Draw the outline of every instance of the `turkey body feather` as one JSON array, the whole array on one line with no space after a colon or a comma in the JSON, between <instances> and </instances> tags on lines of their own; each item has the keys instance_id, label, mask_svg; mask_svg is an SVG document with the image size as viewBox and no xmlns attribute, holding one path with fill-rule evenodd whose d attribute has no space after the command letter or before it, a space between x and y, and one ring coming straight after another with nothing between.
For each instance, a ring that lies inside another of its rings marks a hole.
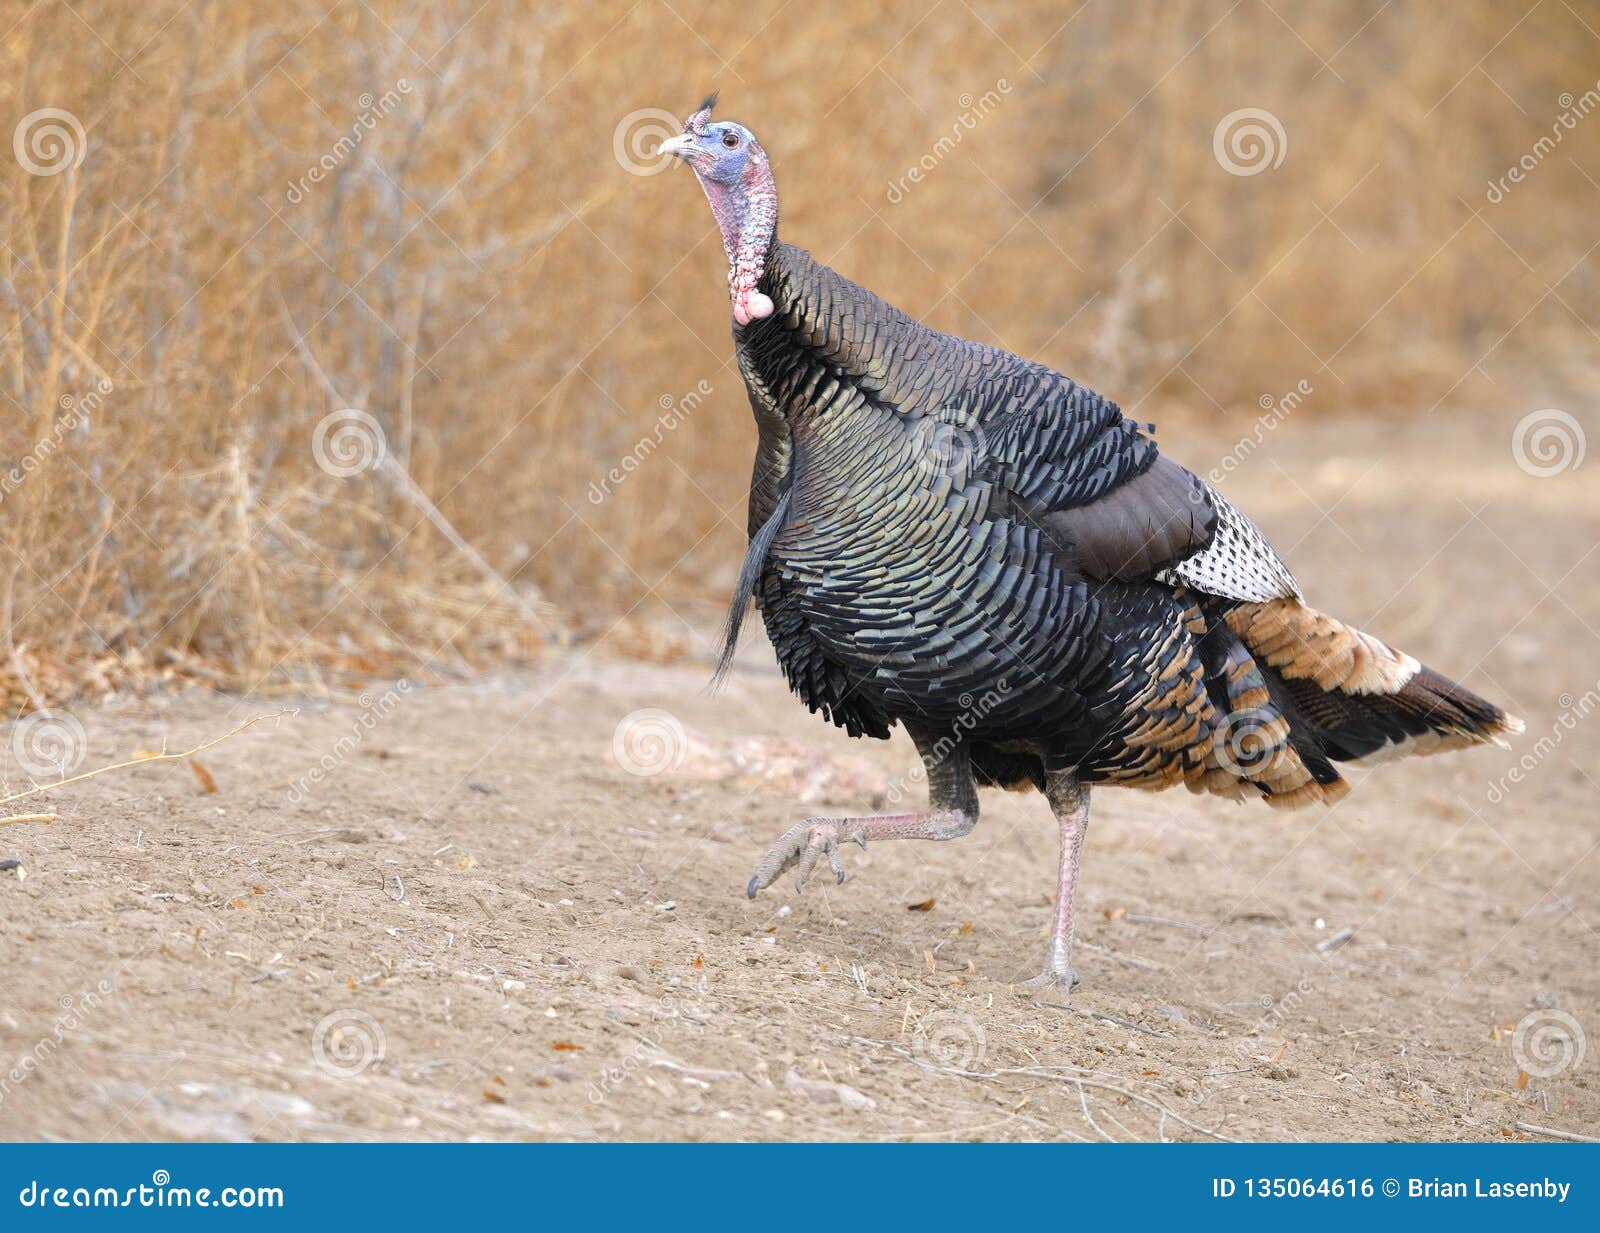
<instances>
[{"instance_id":1,"label":"turkey body feather","mask_svg":"<svg viewBox=\"0 0 1600 1233\"><path fill-rule=\"evenodd\" d=\"M805 703L856 735L886 737L895 723L963 740L980 782L1044 786L1048 772L1068 770L1082 780L1261 796L1278 805L1333 798L1346 786L1330 760L1489 738L1515 721L1378 641L1305 607L1294 579L1259 530L1201 480L1159 452L1151 430L1126 418L1115 404L1046 367L989 346L933 331L788 243L773 244L758 287L774 304L772 315L735 327L738 358L760 433L748 518L754 541L736 611L752 588L786 678Z\"/></svg>"}]
</instances>

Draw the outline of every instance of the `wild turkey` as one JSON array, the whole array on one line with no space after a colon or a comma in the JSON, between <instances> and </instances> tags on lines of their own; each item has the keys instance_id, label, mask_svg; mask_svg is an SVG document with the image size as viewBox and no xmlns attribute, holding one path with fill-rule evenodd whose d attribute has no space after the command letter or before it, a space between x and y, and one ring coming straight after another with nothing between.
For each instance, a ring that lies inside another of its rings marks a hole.
<instances>
[{"instance_id":1,"label":"wild turkey","mask_svg":"<svg viewBox=\"0 0 1600 1233\"><path fill-rule=\"evenodd\" d=\"M712 119L713 95L661 149L688 162L706 193L725 243L737 358L760 432L747 514L750 543L730 612L721 668L731 654L746 603L753 593L789 684L808 706L854 734L883 738L903 723L925 762L931 809L898 816L805 819L768 849L747 888L751 897L797 863L800 886L824 856L842 882L841 840L957 838L978 822L978 784L1041 788L1060 822L1060 875L1047 968L1035 982L1070 990L1074 899L1091 783L1193 790L1290 806L1334 801L1349 790L1334 763L1464 747L1522 730L1522 722L1377 639L1306 606L1294 577L1258 529L1215 490L1158 452L1151 428L1127 420L1115 404L1040 364L926 327L777 237L778 199L767 152L744 126Z\"/></svg>"}]
</instances>

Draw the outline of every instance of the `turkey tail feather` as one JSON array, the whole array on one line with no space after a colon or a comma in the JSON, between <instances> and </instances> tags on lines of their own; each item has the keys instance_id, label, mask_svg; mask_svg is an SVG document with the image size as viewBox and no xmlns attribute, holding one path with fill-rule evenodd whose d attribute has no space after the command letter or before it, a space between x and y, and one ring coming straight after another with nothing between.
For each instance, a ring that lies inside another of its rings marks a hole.
<instances>
[{"instance_id":1,"label":"turkey tail feather","mask_svg":"<svg viewBox=\"0 0 1600 1233\"><path fill-rule=\"evenodd\" d=\"M1523 731L1524 723L1457 683L1376 638L1293 600L1281 600L1263 604L1242 604L1227 611L1226 619L1252 654L1276 680L1293 711L1299 735L1331 760L1360 763L1411 754L1425 754L1489 742L1505 745L1505 736Z\"/></svg>"}]
</instances>

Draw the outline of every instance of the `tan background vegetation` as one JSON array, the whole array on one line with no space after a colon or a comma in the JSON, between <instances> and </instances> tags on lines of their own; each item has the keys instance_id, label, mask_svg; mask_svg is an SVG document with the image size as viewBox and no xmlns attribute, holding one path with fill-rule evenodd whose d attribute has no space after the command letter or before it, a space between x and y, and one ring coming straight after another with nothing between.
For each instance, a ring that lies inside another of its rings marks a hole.
<instances>
[{"instance_id":1,"label":"tan background vegetation","mask_svg":"<svg viewBox=\"0 0 1600 1233\"><path fill-rule=\"evenodd\" d=\"M1579 406L1595 380L1600 118L1586 117L1497 205L1485 193L1600 76L1600 6L1592 3L1089 3L587 4L50 0L0 2L0 129L48 106L73 112L87 135L82 164L53 177L0 168L0 441L8 467L56 433L65 407L92 407L0 502L0 631L16 706L165 671L256 687L403 667L441 671L535 651L554 629L592 635L711 610L739 555L753 430L731 360L719 243L689 174L631 175L613 154L618 123L643 107L685 112L709 87L766 142L778 170L785 236L933 324L1041 358L1158 421L1179 457L1186 416L1230 416L1246 431L1266 398L1308 383L1302 415L1363 414L1350 430L1382 435L1392 414L1429 414L1446 434L1454 407L1486 403L1514 419L1537 407ZM310 448L317 422L341 407L363 408L382 423L393 465L348 479L324 474ZM1271 111L1288 139L1281 167L1231 176L1212 155L1220 118L1245 106ZM707 382L712 392L604 502L589 487L654 431L664 404ZM953 131L968 103L995 90L1003 98L896 204L889 187ZM399 98L320 184L289 190L390 92ZM475 549L503 586L452 543L446 525Z\"/></svg>"}]
</instances>

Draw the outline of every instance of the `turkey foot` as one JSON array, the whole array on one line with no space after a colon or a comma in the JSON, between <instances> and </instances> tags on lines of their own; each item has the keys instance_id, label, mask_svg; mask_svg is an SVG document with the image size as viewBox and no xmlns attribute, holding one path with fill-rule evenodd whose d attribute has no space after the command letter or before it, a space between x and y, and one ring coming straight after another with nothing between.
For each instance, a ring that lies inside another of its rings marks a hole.
<instances>
[{"instance_id":1,"label":"turkey foot","mask_svg":"<svg viewBox=\"0 0 1600 1233\"><path fill-rule=\"evenodd\" d=\"M747 886L747 897L754 898L759 890L769 886L791 866L799 864L796 888L798 892L825 854L839 884L845 880L845 871L838 850L841 841L855 841L865 850L868 840L907 839L947 840L970 832L976 819L959 809L946 811L869 817L813 818L797 823L777 839L766 852Z\"/></svg>"},{"instance_id":2,"label":"turkey foot","mask_svg":"<svg viewBox=\"0 0 1600 1233\"><path fill-rule=\"evenodd\" d=\"M1063 945L1058 938L1053 937L1045 970L1039 975L1022 982L1026 987L1055 988L1065 997L1081 980L1070 964L1070 941Z\"/></svg>"}]
</instances>

